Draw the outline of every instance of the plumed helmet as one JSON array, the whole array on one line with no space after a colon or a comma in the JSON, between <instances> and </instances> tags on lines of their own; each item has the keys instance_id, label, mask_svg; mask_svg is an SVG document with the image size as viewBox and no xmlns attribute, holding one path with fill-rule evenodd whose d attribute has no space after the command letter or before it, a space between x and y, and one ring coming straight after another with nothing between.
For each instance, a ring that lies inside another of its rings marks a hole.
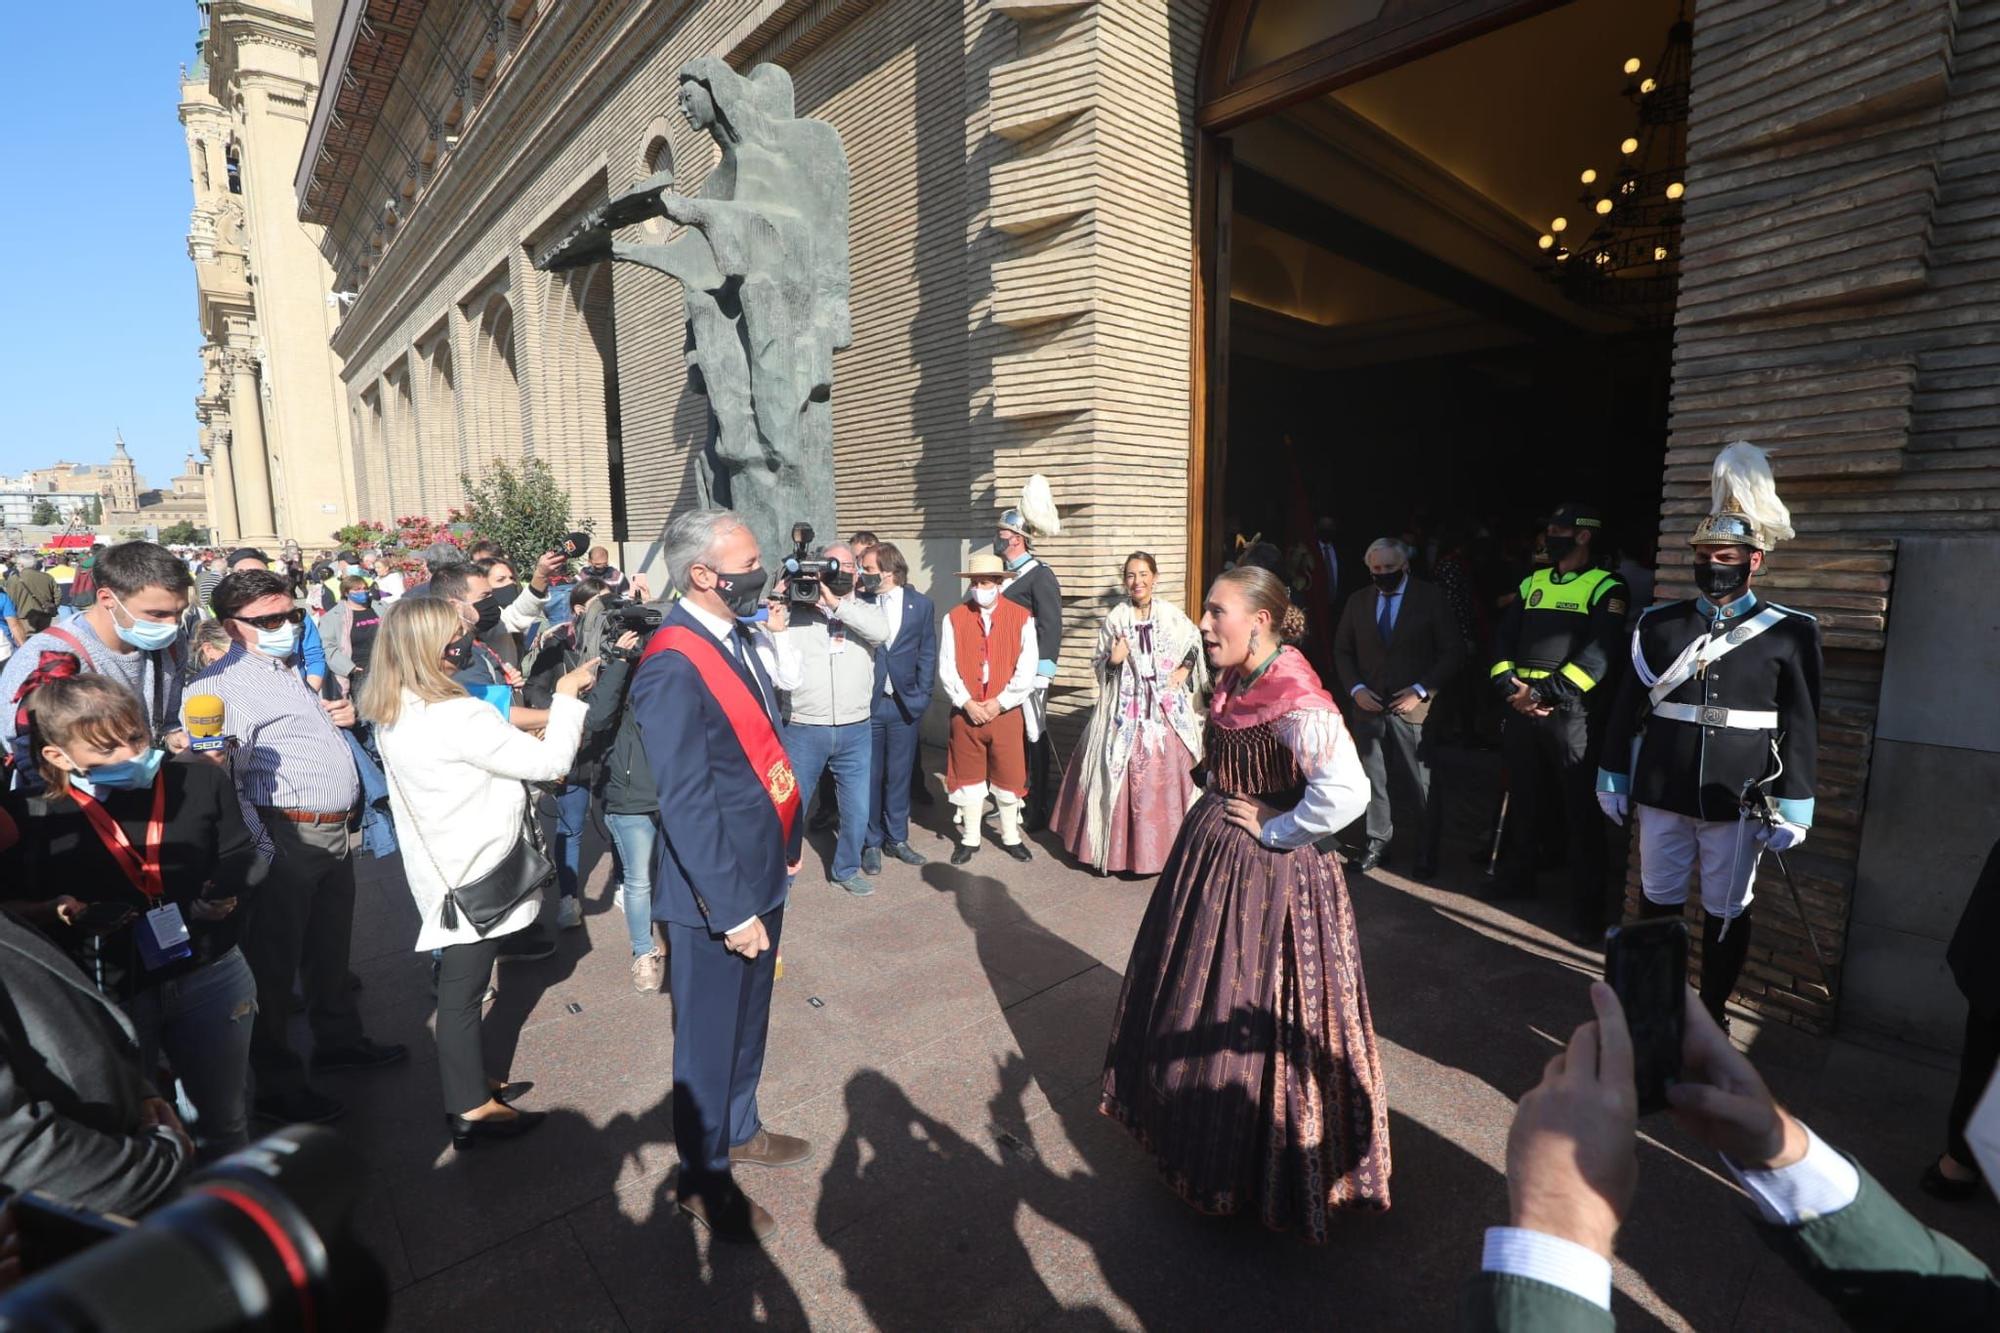
<instances>
[{"instance_id":1,"label":"plumed helmet","mask_svg":"<svg viewBox=\"0 0 2000 1333\"><path fill-rule=\"evenodd\" d=\"M1712 473L1712 508L1690 538L1690 546L1743 545L1765 552L1795 535L1787 507L1778 496L1767 453L1755 445L1740 441L1728 444L1717 454Z\"/></svg>"},{"instance_id":2,"label":"plumed helmet","mask_svg":"<svg viewBox=\"0 0 2000 1333\"><path fill-rule=\"evenodd\" d=\"M997 525L1029 538L1059 535L1061 530L1059 515L1053 499L1051 487L1045 476L1038 473L1030 477L1024 487L1019 506L1004 512Z\"/></svg>"}]
</instances>

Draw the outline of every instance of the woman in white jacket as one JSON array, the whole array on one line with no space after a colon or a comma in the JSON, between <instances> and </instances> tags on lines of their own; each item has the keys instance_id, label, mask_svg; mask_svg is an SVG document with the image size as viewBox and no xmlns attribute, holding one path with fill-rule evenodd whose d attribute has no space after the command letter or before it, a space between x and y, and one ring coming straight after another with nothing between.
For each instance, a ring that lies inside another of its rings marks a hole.
<instances>
[{"instance_id":1,"label":"woman in white jacket","mask_svg":"<svg viewBox=\"0 0 2000 1333\"><path fill-rule=\"evenodd\" d=\"M403 842L403 868L422 923L413 947L420 952L438 950L436 1034L447 1119L457 1148L468 1148L482 1138L514 1137L536 1127L544 1116L514 1109L497 1096L505 1086L485 1074L480 1035L481 999L502 938L535 923L542 896L530 894L482 937L462 912L448 928L440 916L446 892L491 871L506 857L523 830L527 781L560 781L569 771L582 734L586 708L579 696L593 682L599 662L593 659L558 679L545 728L540 738L516 729L486 700L469 696L453 679L447 648L466 631L455 607L441 598L399 600L382 621L361 695L361 711L372 723L390 781L391 809Z\"/></svg>"}]
</instances>

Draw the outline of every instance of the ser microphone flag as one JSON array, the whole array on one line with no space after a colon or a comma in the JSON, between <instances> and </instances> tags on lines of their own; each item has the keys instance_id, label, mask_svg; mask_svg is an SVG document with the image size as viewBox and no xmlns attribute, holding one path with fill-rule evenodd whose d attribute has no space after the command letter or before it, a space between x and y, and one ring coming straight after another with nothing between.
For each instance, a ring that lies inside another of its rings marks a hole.
<instances>
[{"instance_id":1,"label":"ser microphone flag","mask_svg":"<svg viewBox=\"0 0 2000 1333\"><path fill-rule=\"evenodd\" d=\"M207 694L189 697L184 704L185 726L190 739L190 749L195 752L215 752L227 747L227 738L224 734L225 705L219 697Z\"/></svg>"}]
</instances>

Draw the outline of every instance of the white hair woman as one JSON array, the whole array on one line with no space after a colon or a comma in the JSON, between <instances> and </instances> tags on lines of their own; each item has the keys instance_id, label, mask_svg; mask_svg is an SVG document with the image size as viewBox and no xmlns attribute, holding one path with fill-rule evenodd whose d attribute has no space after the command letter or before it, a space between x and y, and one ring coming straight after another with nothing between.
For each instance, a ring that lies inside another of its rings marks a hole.
<instances>
[{"instance_id":1,"label":"white hair woman","mask_svg":"<svg viewBox=\"0 0 2000 1333\"><path fill-rule=\"evenodd\" d=\"M1100 694L1082 741L1073 754L1056 805L1052 825L1070 853L1102 874L1157 875L1162 869L1180 822L1198 794L1191 775L1202 754L1202 723L1194 698L1208 682L1198 629L1177 607L1154 597L1158 563L1151 554L1137 550L1124 561L1121 578L1128 599L1113 608L1100 628L1093 663Z\"/></svg>"},{"instance_id":2,"label":"white hair woman","mask_svg":"<svg viewBox=\"0 0 2000 1333\"><path fill-rule=\"evenodd\" d=\"M515 1137L541 1124L542 1113L517 1111L505 1099L517 1086L487 1076L480 1035L481 999L503 938L532 926L540 913L541 894L530 894L482 936L464 913L442 913L447 891L469 884L501 864L523 832L528 797L525 782L560 782L569 771L582 735L587 709L580 696L594 681L601 659L591 658L556 681L546 727L539 738L514 728L499 712L455 683L445 649L464 632L458 608L441 598L400 599L382 619L361 691L360 712L376 726L376 740L390 781L391 808L403 843L404 873L422 922L413 948L438 951L436 1032L446 1115L455 1146L465 1150L483 1139Z\"/></svg>"}]
</instances>

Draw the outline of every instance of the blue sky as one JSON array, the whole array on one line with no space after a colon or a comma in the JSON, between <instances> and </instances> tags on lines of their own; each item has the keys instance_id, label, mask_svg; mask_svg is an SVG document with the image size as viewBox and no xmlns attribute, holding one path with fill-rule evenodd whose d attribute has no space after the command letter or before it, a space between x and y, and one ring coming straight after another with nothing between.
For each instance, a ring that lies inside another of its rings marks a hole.
<instances>
[{"instance_id":1,"label":"blue sky","mask_svg":"<svg viewBox=\"0 0 2000 1333\"><path fill-rule=\"evenodd\" d=\"M193 270L184 248L191 198L184 134L177 118L179 66L191 59L200 17L192 0L137 0L96 10L70 5L9 5L10 44L19 56L0 83L0 176L9 202L9 276L0 285L0 388L7 410L0 432L0 472L11 473L65 459L96 462L109 457L113 430L121 428L142 475L155 485L169 481L198 440L193 405L200 378Z\"/></svg>"}]
</instances>

